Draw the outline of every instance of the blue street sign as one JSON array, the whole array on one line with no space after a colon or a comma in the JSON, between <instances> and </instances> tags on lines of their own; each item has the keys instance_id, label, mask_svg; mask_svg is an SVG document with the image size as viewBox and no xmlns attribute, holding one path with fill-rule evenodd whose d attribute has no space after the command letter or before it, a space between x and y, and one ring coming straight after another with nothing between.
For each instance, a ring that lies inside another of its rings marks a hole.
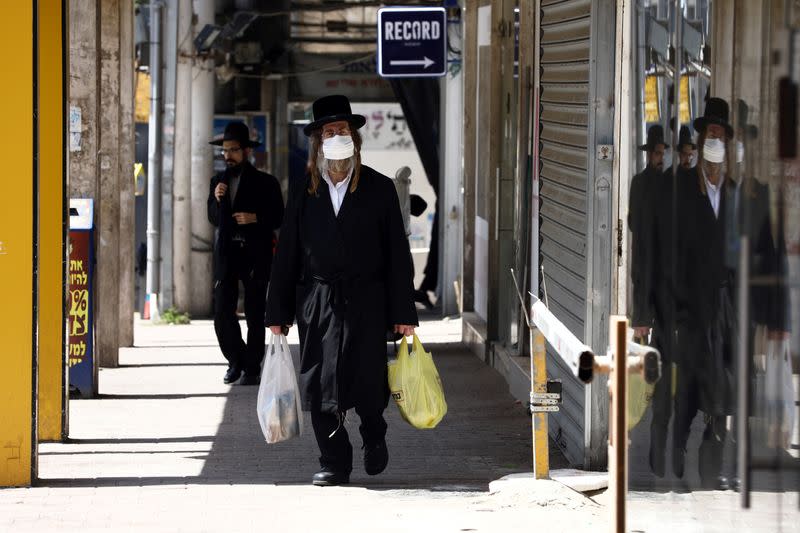
<instances>
[{"instance_id":1,"label":"blue street sign","mask_svg":"<svg viewBox=\"0 0 800 533\"><path fill-rule=\"evenodd\" d=\"M445 9L440 7L390 7L378 9L378 73L384 77L443 77L447 71L447 21Z\"/></svg>"}]
</instances>

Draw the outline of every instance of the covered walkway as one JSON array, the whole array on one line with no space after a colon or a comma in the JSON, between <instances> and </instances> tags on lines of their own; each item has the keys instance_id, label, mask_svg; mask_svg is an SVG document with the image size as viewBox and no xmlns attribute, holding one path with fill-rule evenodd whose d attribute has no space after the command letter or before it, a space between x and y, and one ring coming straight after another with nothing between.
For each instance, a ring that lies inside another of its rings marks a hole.
<instances>
[{"instance_id":1,"label":"covered walkway","mask_svg":"<svg viewBox=\"0 0 800 533\"><path fill-rule=\"evenodd\" d=\"M576 525L588 519L604 522L606 513L589 499L562 487L564 495L550 494L548 508L511 499L523 497L533 501L540 495L489 495L489 482L507 474L531 471L530 420L523 405L513 400L502 377L459 345L461 324L457 321L424 322L419 335L434 352L445 386L450 411L439 427L431 431L416 431L401 420L393 404L388 408L390 463L385 474L372 478L365 475L360 460L356 416L346 422L356 452L351 486L325 489L309 486L310 477L317 469L317 452L308 420L305 434L299 439L271 446L265 444L255 417L256 387L228 386L221 384L225 366L216 344L211 323L201 320L186 326L154 326L136 323L136 347L121 351L119 368L101 370L99 399L71 401L70 441L40 445L40 480L34 488L0 491L0 529L48 531L49 526L71 530L107 527L178 531L250 530L266 524L273 530L309 530L318 525L353 530L392 531L395 516L397 530L442 531L522 531L547 515L547 522ZM551 460L554 468L566 466L556 455ZM297 337L289 336L295 350Z\"/></svg>"}]
</instances>

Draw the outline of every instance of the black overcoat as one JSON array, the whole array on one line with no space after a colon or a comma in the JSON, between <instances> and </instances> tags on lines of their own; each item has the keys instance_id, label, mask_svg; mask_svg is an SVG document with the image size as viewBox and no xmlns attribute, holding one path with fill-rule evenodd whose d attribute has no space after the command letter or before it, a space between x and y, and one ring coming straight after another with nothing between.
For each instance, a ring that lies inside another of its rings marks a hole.
<instances>
[{"instance_id":1,"label":"black overcoat","mask_svg":"<svg viewBox=\"0 0 800 533\"><path fill-rule=\"evenodd\" d=\"M633 307L631 320L634 327L641 326L652 326L654 321L654 310L652 298L652 273L654 252L653 247L655 216L654 209L656 200L655 194L662 178L662 173L657 169L648 165L643 172L634 176L631 182L628 216L628 226L632 233L631 250L631 271L633 295L632 302Z\"/></svg>"},{"instance_id":2,"label":"black overcoat","mask_svg":"<svg viewBox=\"0 0 800 533\"><path fill-rule=\"evenodd\" d=\"M267 300L267 325L288 325L297 320L300 335L301 365L299 382L304 409L334 413L357 407L364 413L383 411L389 399L387 375L386 344L387 330L398 324L417 325L417 316L413 296L413 279L411 257L396 192L392 180L363 165L357 189L352 193L349 187L337 217L334 212L326 183L322 182L314 195L309 193L310 180L301 180L290 188L286 216L281 229Z\"/></svg>"},{"instance_id":3,"label":"black overcoat","mask_svg":"<svg viewBox=\"0 0 800 533\"><path fill-rule=\"evenodd\" d=\"M272 258L274 232L281 224L284 212L283 198L279 182L274 176L257 170L250 163L244 162L236 197L231 205L230 194L226 194L219 203L214 196L214 190L220 182L229 183L228 170L214 176L211 180L207 208L208 219L215 227L214 250L214 280L221 280L225 278L229 265L231 240L236 233L244 240L244 256L248 263L247 267L253 269L254 274L265 278L269 275ZM238 225L231 215L237 212L255 213L258 221L254 224Z\"/></svg>"},{"instance_id":4,"label":"black overcoat","mask_svg":"<svg viewBox=\"0 0 800 533\"><path fill-rule=\"evenodd\" d=\"M729 180L722 184L718 217L714 212L697 168L693 168L678 180L680 184L677 200L677 265L675 285L675 308L679 342L678 364L698 377L701 410L710 415L731 414L735 400L734 380L735 372L734 342L736 338L736 319L732 300L734 273L725 263L725 229L730 200L728 192Z\"/></svg>"}]
</instances>

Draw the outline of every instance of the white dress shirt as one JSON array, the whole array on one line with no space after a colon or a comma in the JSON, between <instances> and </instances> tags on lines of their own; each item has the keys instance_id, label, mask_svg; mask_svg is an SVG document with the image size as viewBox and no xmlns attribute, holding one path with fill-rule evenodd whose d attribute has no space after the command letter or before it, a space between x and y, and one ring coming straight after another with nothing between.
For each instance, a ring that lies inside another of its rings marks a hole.
<instances>
[{"instance_id":1,"label":"white dress shirt","mask_svg":"<svg viewBox=\"0 0 800 533\"><path fill-rule=\"evenodd\" d=\"M334 184L326 172L322 176L328 186L330 199L336 216L338 216L338 214L344 199L350 182L352 177L352 169L347 178L337 184Z\"/></svg>"},{"instance_id":2,"label":"white dress shirt","mask_svg":"<svg viewBox=\"0 0 800 533\"><path fill-rule=\"evenodd\" d=\"M724 177L718 185L714 185L704 176L708 198L714 211L715 217L718 218L719 214L721 195L721 186L724 182Z\"/></svg>"}]
</instances>

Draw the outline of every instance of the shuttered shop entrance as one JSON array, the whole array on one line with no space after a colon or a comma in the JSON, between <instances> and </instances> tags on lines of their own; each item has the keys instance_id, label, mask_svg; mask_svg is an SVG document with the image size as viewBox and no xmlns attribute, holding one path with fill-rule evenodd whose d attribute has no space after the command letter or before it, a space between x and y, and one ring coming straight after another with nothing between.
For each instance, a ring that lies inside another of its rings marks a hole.
<instances>
[{"instance_id":1,"label":"shuttered shop entrance","mask_svg":"<svg viewBox=\"0 0 800 533\"><path fill-rule=\"evenodd\" d=\"M540 202L540 263L543 268L543 284L540 289L553 313L580 339L586 338L587 290L587 197L588 171L587 150L590 67L591 0L541 0L540 93ZM583 465L586 442L585 388L554 353L548 353L548 370L550 377L563 380L563 404L560 412L550 417L551 434L571 462Z\"/></svg>"}]
</instances>

